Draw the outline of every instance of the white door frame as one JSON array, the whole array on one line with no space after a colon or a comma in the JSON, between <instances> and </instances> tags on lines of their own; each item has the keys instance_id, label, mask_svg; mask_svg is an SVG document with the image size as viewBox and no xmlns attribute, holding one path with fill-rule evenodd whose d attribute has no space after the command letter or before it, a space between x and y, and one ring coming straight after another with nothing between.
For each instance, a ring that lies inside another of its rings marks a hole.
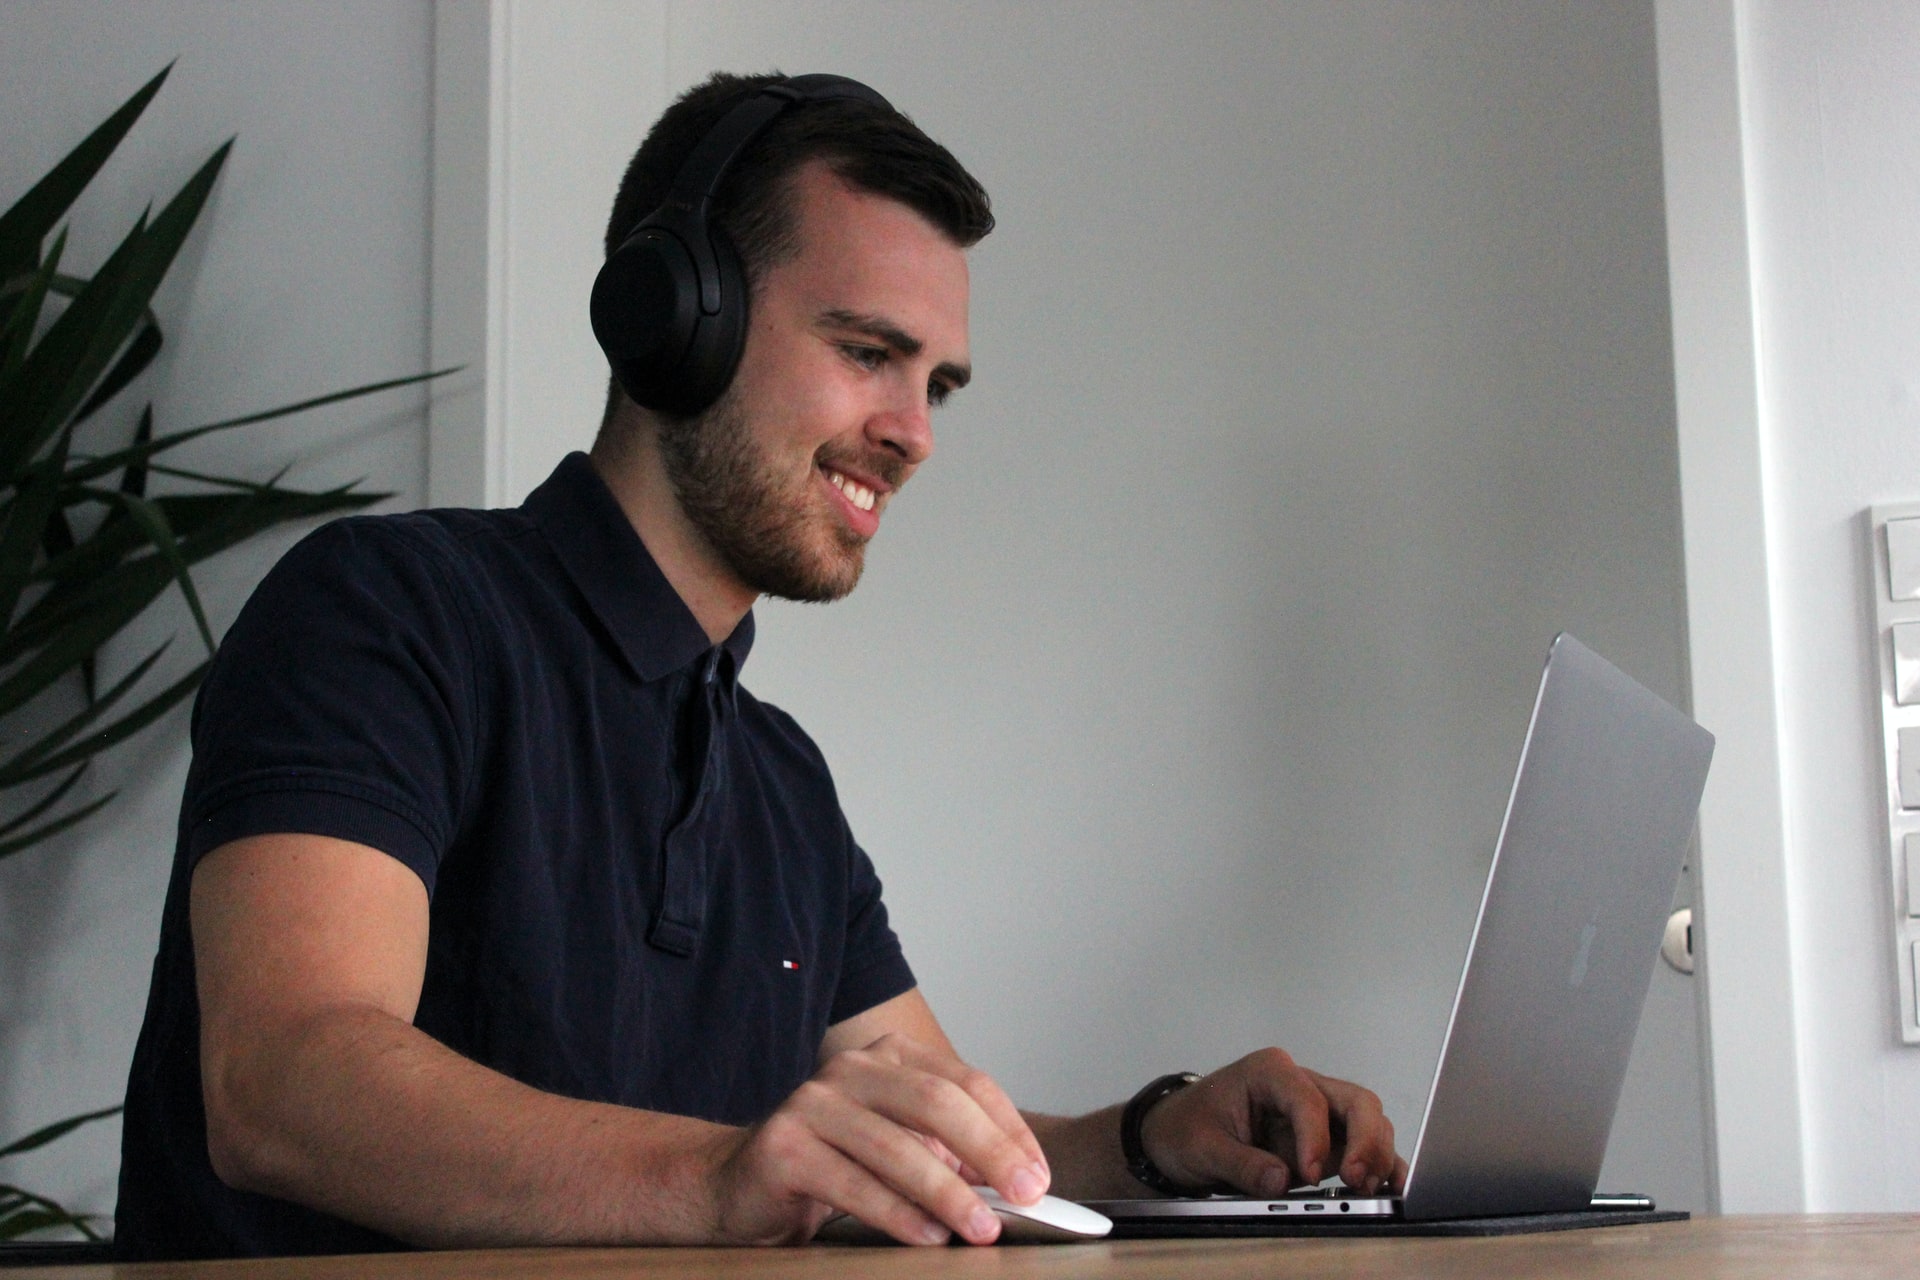
<instances>
[{"instance_id":1,"label":"white door frame","mask_svg":"<svg viewBox=\"0 0 1920 1280\"><path fill-rule=\"evenodd\" d=\"M567 450L589 446L603 409L607 369L588 327L583 303L602 258L600 228L636 139L666 105L667 0L438 0L435 7L431 348L433 367L466 366L434 396L429 421L428 498L433 506L517 505Z\"/></svg>"},{"instance_id":2,"label":"white door frame","mask_svg":"<svg viewBox=\"0 0 1920 1280\"><path fill-rule=\"evenodd\" d=\"M1792 1212L1806 1209L1803 1124L1793 982L1785 814L1768 541L1765 446L1754 300L1738 0L1658 0L1656 12L1692 703L1695 716L1718 735L1715 758L1701 811L1696 909L1704 1077L1708 1082L1709 1176L1716 1206L1723 1212Z\"/></svg>"}]
</instances>

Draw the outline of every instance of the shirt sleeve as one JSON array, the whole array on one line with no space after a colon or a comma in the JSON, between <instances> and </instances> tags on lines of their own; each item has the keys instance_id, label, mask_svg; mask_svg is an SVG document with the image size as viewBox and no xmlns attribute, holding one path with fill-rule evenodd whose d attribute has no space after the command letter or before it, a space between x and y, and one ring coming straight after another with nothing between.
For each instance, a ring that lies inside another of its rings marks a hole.
<instances>
[{"instance_id":1,"label":"shirt sleeve","mask_svg":"<svg viewBox=\"0 0 1920 1280\"><path fill-rule=\"evenodd\" d=\"M848 928L841 975L828 1021L836 1024L914 988L916 983L898 938L890 926L882 895L882 885L869 857L848 834Z\"/></svg>"},{"instance_id":2,"label":"shirt sleeve","mask_svg":"<svg viewBox=\"0 0 1920 1280\"><path fill-rule=\"evenodd\" d=\"M235 838L268 833L314 833L379 848L415 871L432 894L440 857L451 842L474 762L474 632L462 610L450 549L435 541L435 528L388 518L339 520L315 532L290 551L262 583L226 636L196 703L193 726L194 757L182 812L188 856L192 861Z\"/></svg>"}]
</instances>

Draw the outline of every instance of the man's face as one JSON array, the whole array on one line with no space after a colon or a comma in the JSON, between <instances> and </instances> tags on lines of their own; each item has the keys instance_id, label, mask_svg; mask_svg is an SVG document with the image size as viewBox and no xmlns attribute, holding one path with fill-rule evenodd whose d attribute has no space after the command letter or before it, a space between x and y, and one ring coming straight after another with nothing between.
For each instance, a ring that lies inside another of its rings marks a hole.
<instances>
[{"instance_id":1,"label":"man's face","mask_svg":"<svg viewBox=\"0 0 1920 1280\"><path fill-rule=\"evenodd\" d=\"M834 600L850 592L860 577L865 551L889 499L933 450L930 409L968 380L968 267L964 253L917 213L894 201L855 190L816 162L795 175L799 253L767 271L753 300L751 321L740 368L724 397L697 419L661 427L659 438L665 471L688 518L742 585L756 592L809 602Z\"/></svg>"}]
</instances>

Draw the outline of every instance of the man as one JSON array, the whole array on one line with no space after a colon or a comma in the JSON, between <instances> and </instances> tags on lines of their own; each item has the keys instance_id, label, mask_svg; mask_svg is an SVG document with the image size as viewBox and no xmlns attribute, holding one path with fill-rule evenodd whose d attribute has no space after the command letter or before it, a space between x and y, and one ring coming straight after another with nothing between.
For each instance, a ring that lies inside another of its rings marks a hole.
<instances>
[{"instance_id":1,"label":"man","mask_svg":"<svg viewBox=\"0 0 1920 1280\"><path fill-rule=\"evenodd\" d=\"M515 512L429 512L335 522L300 544L267 579L233 628L195 709L194 752L150 1004L130 1080L119 1224L123 1252L148 1257L548 1242L795 1243L843 1210L909 1243L994 1240L999 1226L969 1183L1027 1204L1047 1190L1088 1198L1227 1183L1260 1195L1334 1174L1371 1189L1404 1173L1375 1096L1263 1050L1187 1088L1165 1083L1130 1108L1138 1149L1128 1165L1119 1107L1075 1119L1020 1114L994 1081L961 1061L911 980L866 855L852 841L819 753L792 721L738 686L759 594L829 600L851 591L886 507L932 450L931 410L969 380L967 248L992 227L985 193L946 151L867 91L788 103L717 180L712 218L738 249L750 300L743 347L717 401L693 415L640 407L617 383L592 457L572 456ZM668 110L636 157L614 207L609 252L661 201L697 143L779 78L716 76Z\"/></svg>"}]
</instances>

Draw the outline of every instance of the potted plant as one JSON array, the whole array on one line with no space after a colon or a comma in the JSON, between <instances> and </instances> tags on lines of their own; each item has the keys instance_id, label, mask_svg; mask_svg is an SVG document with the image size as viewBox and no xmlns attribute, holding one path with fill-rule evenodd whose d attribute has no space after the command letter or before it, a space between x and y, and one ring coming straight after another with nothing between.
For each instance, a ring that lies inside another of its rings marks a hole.
<instances>
[{"instance_id":1,"label":"potted plant","mask_svg":"<svg viewBox=\"0 0 1920 1280\"><path fill-rule=\"evenodd\" d=\"M151 404L142 407L129 437L101 450L94 437L111 426L97 416L119 400L160 351L164 336L149 306L221 171L232 142L222 143L155 216L142 216L91 277L63 271L68 236L59 224L164 83L170 66L147 83L0 216L0 719L8 725L0 752L0 793L15 801L0 817L0 858L15 856L88 819L114 800L114 791L83 802L70 798L97 754L152 725L196 690L216 643L189 570L196 563L279 524L367 506L388 496L349 485L315 491L182 469L165 458L189 440L424 381L437 373L397 377L171 433L157 431ZM156 646L105 689L96 674L99 650L171 587L182 592L206 655L183 673L161 667L169 644ZM98 1242L96 1224L49 1198L7 1182L0 1173L0 1242L60 1228ZM0 1161L45 1145L83 1125L117 1113L117 1105L72 1117L0 1146ZM77 710L48 711L63 694Z\"/></svg>"}]
</instances>

